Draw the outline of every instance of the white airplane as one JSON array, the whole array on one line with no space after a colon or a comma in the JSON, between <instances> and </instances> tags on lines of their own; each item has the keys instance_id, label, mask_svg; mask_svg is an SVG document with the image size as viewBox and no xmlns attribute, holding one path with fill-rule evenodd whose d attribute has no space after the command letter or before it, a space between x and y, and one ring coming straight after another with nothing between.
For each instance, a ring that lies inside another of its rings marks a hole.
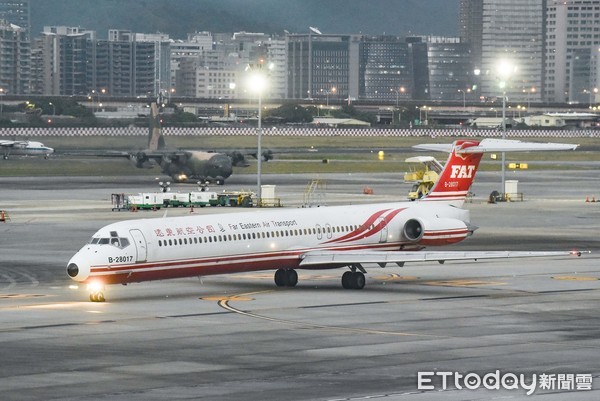
<instances>
[{"instance_id":1,"label":"white airplane","mask_svg":"<svg viewBox=\"0 0 600 401\"><path fill-rule=\"evenodd\" d=\"M470 224L469 211L461 208L472 183L484 151L574 150L576 145L485 139L480 142L476 140L459 140L450 145L418 145L420 149L449 150L451 154L438 181L429 194L417 201L364 205L337 206L308 209L263 210L250 212L132 220L119 222L101 228L82 249L71 258L66 269L69 277L78 282L87 283L91 301L104 302L104 286L110 284L124 284L154 280L265 270L275 270L274 279L277 286L294 287L298 281L297 269L327 269L345 267L350 268L342 276L342 286L347 289L362 289L365 285L365 264L376 264L383 268L390 264L402 266L407 262L486 259L568 255L574 252L435 252L423 251L423 247L446 245L460 242L472 234L475 228Z\"/></svg>"},{"instance_id":2,"label":"white airplane","mask_svg":"<svg viewBox=\"0 0 600 401\"><path fill-rule=\"evenodd\" d=\"M0 140L0 147L4 152L3 158L7 160L11 154L14 155L24 155L37 156L42 155L46 158L55 151L54 149L46 146L42 143L37 141L32 141L26 140L22 141L12 140Z\"/></svg>"}]
</instances>

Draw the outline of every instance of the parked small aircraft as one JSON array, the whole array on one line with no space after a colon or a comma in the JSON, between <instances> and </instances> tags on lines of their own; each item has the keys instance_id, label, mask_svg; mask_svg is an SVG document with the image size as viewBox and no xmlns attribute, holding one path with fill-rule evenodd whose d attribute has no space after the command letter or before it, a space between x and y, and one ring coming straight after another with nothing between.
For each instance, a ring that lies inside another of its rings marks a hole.
<instances>
[{"instance_id":1,"label":"parked small aircraft","mask_svg":"<svg viewBox=\"0 0 600 401\"><path fill-rule=\"evenodd\" d=\"M0 147L4 153L3 158L6 160L12 155L44 156L46 158L55 151L54 149L46 146L42 143L37 141L21 140L0 140Z\"/></svg>"}]
</instances>

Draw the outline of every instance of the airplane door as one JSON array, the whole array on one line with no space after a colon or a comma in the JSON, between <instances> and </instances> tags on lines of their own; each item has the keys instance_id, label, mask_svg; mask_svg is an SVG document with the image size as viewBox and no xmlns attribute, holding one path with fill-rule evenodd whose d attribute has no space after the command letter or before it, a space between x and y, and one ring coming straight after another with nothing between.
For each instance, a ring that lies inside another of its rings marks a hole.
<instances>
[{"instance_id":1,"label":"airplane door","mask_svg":"<svg viewBox=\"0 0 600 401\"><path fill-rule=\"evenodd\" d=\"M387 242L388 232L388 227L384 219L382 218L378 218L375 224L376 227L380 226L380 225L384 227L380 230L380 234L379 243L383 243Z\"/></svg>"},{"instance_id":2,"label":"airplane door","mask_svg":"<svg viewBox=\"0 0 600 401\"><path fill-rule=\"evenodd\" d=\"M145 238L143 234L140 230L134 229L129 231L131 235L132 235L136 249L136 262L145 262L147 258L147 244Z\"/></svg>"},{"instance_id":3,"label":"airplane door","mask_svg":"<svg viewBox=\"0 0 600 401\"><path fill-rule=\"evenodd\" d=\"M321 231L322 229L320 225L318 224L316 225L317 239L320 240L322 239L322 231Z\"/></svg>"},{"instance_id":4,"label":"airplane door","mask_svg":"<svg viewBox=\"0 0 600 401\"><path fill-rule=\"evenodd\" d=\"M331 225L328 222L325 226L326 235L328 239L331 239L333 235L333 233Z\"/></svg>"}]
</instances>

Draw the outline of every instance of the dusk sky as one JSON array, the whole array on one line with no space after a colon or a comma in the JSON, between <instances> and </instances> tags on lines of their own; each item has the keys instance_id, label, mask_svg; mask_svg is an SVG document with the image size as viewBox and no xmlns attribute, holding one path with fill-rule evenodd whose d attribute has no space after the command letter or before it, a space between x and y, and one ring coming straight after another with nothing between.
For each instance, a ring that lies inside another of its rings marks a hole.
<instances>
[{"instance_id":1,"label":"dusk sky","mask_svg":"<svg viewBox=\"0 0 600 401\"><path fill-rule=\"evenodd\" d=\"M175 38L184 38L188 32L201 31L223 32L242 31L273 33L283 33L284 29L294 33L306 33L309 26L317 27L324 33L354 33L403 35L407 34L456 36L458 32L458 17L459 0L237 0L42 0L31 0L32 33L35 37L45 25L59 25L78 26L97 31L100 37L104 37L109 28L126 29L137 32L152 33L158 31L168 33Z\"/></svg>"}]
</instances>

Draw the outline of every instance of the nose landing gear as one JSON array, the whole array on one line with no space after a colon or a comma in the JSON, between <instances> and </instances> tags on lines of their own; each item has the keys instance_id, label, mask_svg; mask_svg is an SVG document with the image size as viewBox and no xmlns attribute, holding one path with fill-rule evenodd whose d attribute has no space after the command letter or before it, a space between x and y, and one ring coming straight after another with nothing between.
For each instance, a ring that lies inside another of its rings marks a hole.
<instances>
[{"instance_id":1,"label":"nose landing gear","mask_svg":"<svg viewBox=\"0 0 600 401\"><path fill-rule=\"evenodd\" d=\"M105 302L105 298L103 292L100 291L95 293L90 293L90 295L89 297L91 302Z\"/></svg>"},{"instance_id":2,"label":"nose landing gear","mask_svg":"<svg viewBox=\"0 0 600 401\"><path fill-rule=\"evenodd\" d=\"M89 297L90 301L93 302L105 302L104 290L104 286L100 283L91 283L88 285Z\"/></svg>"}]
</instances>

